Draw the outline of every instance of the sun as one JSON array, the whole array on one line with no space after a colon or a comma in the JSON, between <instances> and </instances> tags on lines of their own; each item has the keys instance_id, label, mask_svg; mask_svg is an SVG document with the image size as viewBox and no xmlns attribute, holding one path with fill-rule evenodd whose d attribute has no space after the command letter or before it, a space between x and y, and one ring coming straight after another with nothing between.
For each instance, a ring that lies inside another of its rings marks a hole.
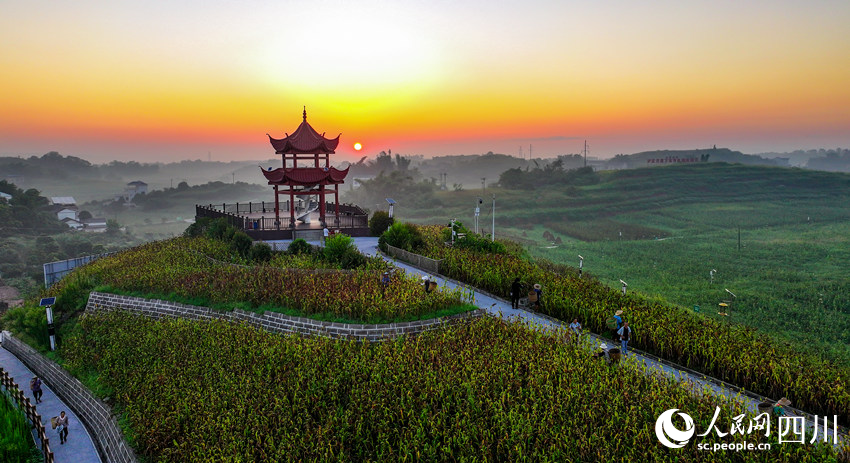
<instances>
[{"instance_id":1,"label":"sun","mask_svg":"<svg viewBox=\"0 0 850 463\"><path fill-rule=\"evenodd\" d=\"M354 143L353 147L356 151L360 151L362 148L362 147L361 143L357 142L359 143Z\"/></svg>"}]
</instances>

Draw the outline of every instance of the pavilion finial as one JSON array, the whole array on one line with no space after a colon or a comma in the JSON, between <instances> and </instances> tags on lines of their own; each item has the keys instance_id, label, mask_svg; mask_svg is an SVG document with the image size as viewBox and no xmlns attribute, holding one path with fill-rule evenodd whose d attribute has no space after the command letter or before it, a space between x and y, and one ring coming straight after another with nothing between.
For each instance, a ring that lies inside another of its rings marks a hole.
<instances>
[{"instance_id":1,"label":"pavilion finial","mask_svg":"<svg viewBox=\"0 0 850 463\"><path fill-rule=\"evenodd\" d=\"M306 121L306 116L307 118L306 111L306 106L304 106L303 115L303 120Z\"/></svg>"}]
</instances>

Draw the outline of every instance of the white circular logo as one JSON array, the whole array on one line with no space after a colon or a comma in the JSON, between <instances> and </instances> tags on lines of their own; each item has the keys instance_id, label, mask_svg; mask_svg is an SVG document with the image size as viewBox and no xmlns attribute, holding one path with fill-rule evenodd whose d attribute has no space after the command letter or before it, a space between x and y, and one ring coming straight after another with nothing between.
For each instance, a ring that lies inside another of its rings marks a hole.
<instances>
[{"instance_id":1,"label":"white circular logo","mask_svg":"<svg viewBox=\"0 0 850 463\"><path fill-rule=\"evenodd\" d=\"M695 432L694 420L687 414L681 412L677 414L684 420L685 426L685 431L678 430L673 423L673 415L679 409L669 409L661 414L656 421L655 429L656 435L661 443L668 448L682 448L687 444Z\"/></svg>"}]
</instances>

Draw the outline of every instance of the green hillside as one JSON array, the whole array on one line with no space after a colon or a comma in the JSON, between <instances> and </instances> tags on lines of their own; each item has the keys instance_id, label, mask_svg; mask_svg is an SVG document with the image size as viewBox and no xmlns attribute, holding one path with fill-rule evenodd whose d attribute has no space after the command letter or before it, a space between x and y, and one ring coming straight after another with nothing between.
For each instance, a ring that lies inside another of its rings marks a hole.
<instances>
[{"instance_id":1,"label":"green hillside","mask_svg":"<svg viewBox=\"0 0 850 463\"><path fill-rule=\"evenodd\" d=\"M629 290L656 296L726 321L749 325L779 336L799 348L850 364L850 285L845 272L850 253L850 175L797 169L720 163L698 163L596 173L598 181L593 185L550 184L540 188L516 190L488 188L480 219L484 231L491 229L491 193L497 194L496 236L518 239L527 246L531 254L577 267L579 254L584 257L584 270L617 288L621 278L629 284ZM481 190L437 193L443 208L431 210L411 210L401 203L396 209L403 218L423 223L443 222L454 217L470 225L474 206ZM717 314L717 304L729 298L727 288L736 295L729 318ZM711 269L717 270L713 282L708 278Z\"/></svg>"}]
</instances>

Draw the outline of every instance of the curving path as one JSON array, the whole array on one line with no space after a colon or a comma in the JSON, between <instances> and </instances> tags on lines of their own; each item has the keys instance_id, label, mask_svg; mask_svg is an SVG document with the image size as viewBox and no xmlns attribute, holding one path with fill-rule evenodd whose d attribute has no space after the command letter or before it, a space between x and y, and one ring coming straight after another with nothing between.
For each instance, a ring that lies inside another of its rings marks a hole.
<instances>
[{"instance_id":1,"label":"curving path","mask_svg":"<svg viewBox=\"0 0 850 463\"><path fill-rule=\"evenodd\" d=\"M43 394L40 402L36 407L47 429L47 434L56 463L98 463L102 461L88 432L74 412L55 395L49 384L43 381L42 386ZM29 382L34 375L17 357L7 350L0 346L0 364L13 378L34 405L35 401L29 388ZM66 444L60 444L58 432L50 428L50 417L57 416L64 410L69 418L68 437ZM38 437L34 435L34 439L38 442Z\"/></svg>"},{"instance_id":2,"label":"curving path","mask_svg":"<svg viewBox=\"0 0 850 463\"><path fill-rule=\"evenodd\" d=\"M465 284L447 278L441 275L434 275L426 271L385 255L377 250L377 238L354 238L355 244L364 254L380 256L395 266L403 269L409 274L418 276L429 275L430 279L448 288L463 288L474 293L473 304L486 309L492 314L514 321L523 322L543 331L551 331L568 328L561 321L544 315L520 309L513 309L509 301L497 297ZM729 398L736 398L743 402L751 412L757 412L759 404L763 402L774 402L778 399L770 399L757 395L733 385L705 375L630 347L628 357L629 361L643 363L649 370L688 384L696 392L708 391L714 395ZM619 345L613 345L611 340L602 338L595 334L585 331L584 336L590 347L594 348L604 343L612 347L619 347ZM814 416L792 407L786 407L799 416L805 417L808 429L806 435L810 436L810 432L814 427ZM847 439L848 429L839 428L839 440L843 441Z\"/></svg>"}]
</instances>

